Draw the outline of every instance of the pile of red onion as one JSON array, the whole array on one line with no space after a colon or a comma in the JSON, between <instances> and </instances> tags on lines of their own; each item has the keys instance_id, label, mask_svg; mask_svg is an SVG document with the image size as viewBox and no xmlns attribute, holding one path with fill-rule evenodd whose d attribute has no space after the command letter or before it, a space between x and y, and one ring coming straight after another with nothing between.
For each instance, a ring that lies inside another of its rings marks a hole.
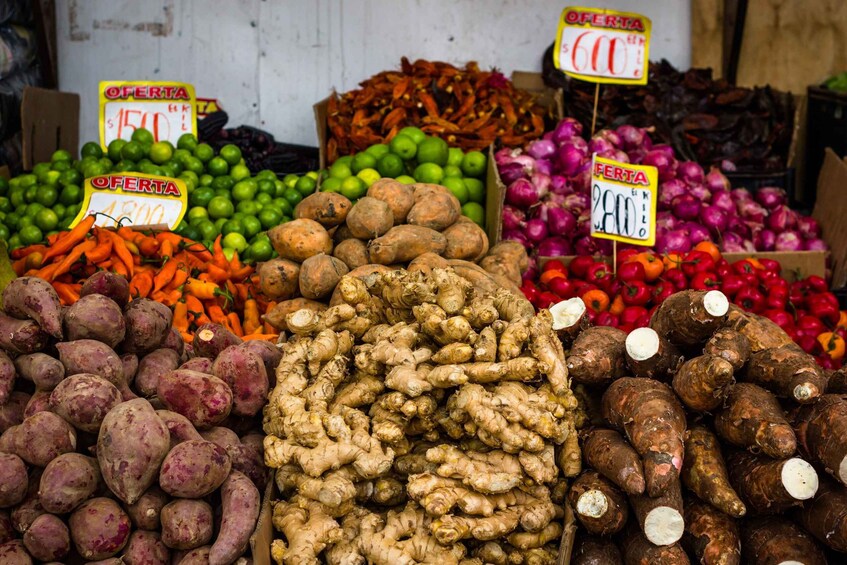
<instances>
[{"instance_id":1,"label":"pile of red onion","mask_svg":"<svg viewBox=\"0 0 847 565\"><path fill-rule=\"evenodd\" d=\"M820 225L812 218L801 215L787 207L785 191L774 187L762 188L753 193L743 188L732 189L727 178L716 167L707 173L696 162L677 162L673 148L668 145L654 145L645 129L623 125L614 130L600 130L588 142L582 137L583 127L578 121L567 117L554 129L522 150L501 149L495 156L500 176L507 187L503 215L503 238L520 241L536 256L611 254L611 242L590 237L590 170L592 153L621 162L651 165L658 169L660 181L658 201L656 252L686 252L702 240L714 241L725 252L826 250L828 245L821 239Z\"/></svg>"}]
</instances>

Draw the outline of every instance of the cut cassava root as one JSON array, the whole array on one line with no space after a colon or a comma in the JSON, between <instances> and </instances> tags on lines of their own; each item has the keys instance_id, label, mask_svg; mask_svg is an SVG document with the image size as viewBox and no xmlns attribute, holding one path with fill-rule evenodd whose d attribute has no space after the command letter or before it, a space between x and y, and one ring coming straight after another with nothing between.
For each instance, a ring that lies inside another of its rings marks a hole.
<instances>
[{"instance_id":1,"label":"cut cassava root","mask_svg":"<svg viewBox=\"0 0 847 565\"><path fill-rule=\"evenodd\" d=\"M628 508L626 498L614 485L595 471L589 470L584 472L574 482L569 492L568 497L569 502L581 524L592 534L605 536L618 532L625 526L628 515Z\"/></svg>"},{"instance_id":2,"label":"cut cassava root","mask_svg":"<svg viewBox=\"0 0 847 565\"><path fill-rule=\"evenodd\" d=\"M646 327L635 329L627 335L625 345L628 366L634 376L662 380L672 375L678 370L684 359L678 349L672 345L652 328Z\"/></svg>"},{"instance_id":3,"label":"cut cassava root","mask_svg":"<svg viewBox=\"0 0 847 565\"><path fill-rule=\"evenodd\" d=\"M742 451L736 451L728 457L730 481L746 504L758 513L777 513L798 505L814 496L818 488L818 476L814 469L808 462L796 457L783 460L777 460L761 457Z\"/></svg>"},{"instance_id":4,"label":"cut cassava root","mask_svg":"<svg viewBox=\"0 0 847 565\"><path fill-rule=\"evenodd\" d=\"M645 538L653 544L659 546L673 545L680 540L684 532L684 521L682 496L679 480L671 482L660 496L652 497L641 495L632 495L630 499L636 518Z\"/></svg>"}]
</instances>

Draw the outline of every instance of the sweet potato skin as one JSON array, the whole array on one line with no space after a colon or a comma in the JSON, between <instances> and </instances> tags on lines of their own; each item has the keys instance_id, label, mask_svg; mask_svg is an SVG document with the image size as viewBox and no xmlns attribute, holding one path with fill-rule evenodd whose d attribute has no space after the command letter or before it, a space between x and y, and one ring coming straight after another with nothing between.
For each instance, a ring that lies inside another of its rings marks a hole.
<instances>
[{"instance_id":1,"label":"sweet potato skin","mask_svg":"<svg viewBox=\"0 0 847 565\"><path fill-rule=\"evenodd\" d=\"M342 277L349 272L347 265L341 260L335 257L321 254L306 259L301 266L299 276L299 284L300 294L307 299L319 300L331 294Z\"/></svg>"},{"instance_id":2,"label":"sweet potato skin","mask_svg":"<svg viewBox=\"0 0 847 565\"><path fill-rule=\"evenodd\" d=\"M168 428L170 436L170 447L168 451L181 442L191 440L202 439L201 435L187 418L175 412L167 410L157 410L156 414Z\"/></svg>"},{"instance_id":3,"label":"sweet potato skin","mask_svg":"<svg viewBox=\"0 0 847 565\"><path fill-rule=\"evenodd\" d=\"M688 501L685 505L685 533L683 537L682 544L695 559L699 563L706 565L741 565L741 547L740 536L736 522L723 513L704 503L697 501Z\"/></svg>"},{"instance_id":4,"label":"sweet potato skin","mask_svg":"<svg viewBox=\"0 0 847 565\"><path fill-rule=\"evenodd\" d=\"M213 323L208 323L198 327L193 344L195 357L205 357L213 360L225 349L230 346L242 343L242 339L231 332L221 324Z\"/></svg>"},{"instance_id":5,"label":"sweet potato skin","mask_svg":"<svg viewBox=\"0 0 847 565\"><path fill-rule=\"evenodd\" d=\"M343 224L353 205L350 200L338 193L324 192L315 192L305 198L294 207L294 219L309 219L317 222L328 229Z\"/></svg>"},{"instance_id":6,"label":"sweet potato skin","mask_svg":"<svg viewBox=\"0 0 847 565\"><path fill-rule=\"evenodd\" d=\"M168 549L162 541L159 533L151 531L137 530L132 533L120 559L127 565L167 565L170 561L170 553Z\"/></svg>"},{"instance_id":7,"label":"sweet potato skin","mask_svg":"<svg viewBox=\"0 0 847 565\"><path fill-rule=\"evenodd\" d=\"M407 218L408 224L432 229L438 231L442 231L456 223L461 214L461 206L457 198L446 191L435 190L425 185L417 185L415 189L415 203L409 212Z\"/></svg>"},{"instance_id":8,"label":"sweet potato skin","mask_svg":"<svg viewBox=\"0 0 847 565\"><path fill-rule=\"evenodd\" d=\"M64 558L70 552L70 536L68 528L59 517L51 514L44 514L36 518L24 534L23 541L29 553L35 558L44 562L56 561Z\"/></svg>"},{"instance_id":9,"label":"sweet potato skin","mask_svg":"<svg viewBox=\"0 0 847 565\"><path fill-rule=\"evenodd\" d=\"M179 550L191 550L206 544L210 541L213 534L213 509L207 502L201 500L177 499L167 504L161 511L162 535L162 542L169 548Z\"/></svg>"},{"instance_id":10,"label":"sweet potato skin","mask_svg":"<svg viewBox=\"0 0 847 565\"><path fill-rule=\"evenodd\" d=\"M18 504L24 499L27 493L28 485L28 477L26 465L22 459L16 455L7 453L0 453L0 497L0 508L7 508Z\"/></svg>"},{"instance_id":11,"label":"sweet potato skin","mask_svg":"<svg viewBox=\"0 0 847 565\"><path fill-rule=\"evenodd\" d=\"M167 408L184 416L198 429L204 429L219 424L229 415L232 408L233 399L232 390L225 382L214 376L187 370L178 370L167 373L160 378L157 390L157 395L164 403Z\"/></svg>"},{"instance_id":12,"label":"sweet potato skin","mask_svg":"<svg viewBox=\"0 0 847 565\"><path fill-rule=\"evenodd\" d=\"M683 468L681 477L684 485L693 492L702 500L712 505L726 514L738 518L746 515L746 507L730 484L727 470L717 437L705 427L698 426L687 430L685 438L685 454Z\"/></svg>"},{"instance_id":13,"label":"sweet potato skin","mask_svg":"<svg viewBox=\"0 0 847 565\"><path fill-rule=\"evenodd\" d=\"M0 350L0 405L5 404L9 400L14 387L17 374L15 365L11 358Z\"/></svg>"},{"instance_id":14,"label":"sweet potato skin","mask_svg":"<svg viewBox=\"0 0 847 565\"><path fill-rule=\"evenodd\" d=\"M117 554L127 544L130 534L130 521L128 516L113 499L102 497L87 500L70 516L69 521L71 536L78 553L87 560L92 561L107 558Z\"/></svg>"},{"instance_id":15,"label":"sweet potato skin","mask_svg":"<svg viewBox=\"0 0 847 565\"><path fill-rule=\"evenodd\" d=\"M585 433L583 437L583 455L587 463L621 488L628 494L640 494L644 492L645 482L641 460L636 452L617 431L606 429L594 429Z\"/></svg>"},{"instance_id":16,"label":"sweet potato skin","mask_svg":"<svg viewBox=\"0 0 847 565\"><path fill-rule=\"evenodd\" d=\"M414 189L393 179L384 178L378 180L369 187L367 194L368 197L372 197L387 203L392 213L394 225L400 225L405 223L409 212L415 203L415 198Z\"/></svg>"},{"instance_id":17,"label":"sweet potato skin","mask_svg":"<svg viewBox=\"0 0 847 565\"><path fill-rule=\"evenodd\" d=\"M65 375L92 374L103 378L112 384L121 392L122 398L129 399L134 396L129 389L123 370L123 364L119 356L105 344L96 340L85 339L69 342L56 343L56 348L59 353L59 358L65 368Z\"/></svg>"},{"instance_id":18,"label":"sweet potato skin","mask_svg":"<svg viewBox=\"0 0 847 565\"><path fill-rule=\"evenodd\" d=\"M49 403L50 409L78 429L85 432L97 433L107 413L113 408L122 402L121 394L115 386L105 379L96 375L83 373L71 376L64 380L54 389L50 395Z\"/></svg>"},{"instance_id":19,"label":"sweet potato skin","mask_svg":"<svg viewBox=\"0 0 847 565\"><path fill-rule=\"evenodd\" d=\"M7 314L19 319L31 319L38 323L42 330L53 337L63 339L61 305L57 293L50 283L43 279L36 277L26 276L17 278L9 282L2 294L2 302L4 310Z\"/></svg>"},{"instance_id":20,"label":"sweet potato skin","mask_svg":"<svg viewBox=\"0 0 847 565\"><path fill-rule=\"evenodd\" d=\"M135 380L135 390L144 397L151 397L155 395L157 390L159 378L166 373L177 369L179 365L179 356L177 352L172 349L164 348L159 348L145 355L139 362Z\"/></svg>"},{"instance_id":21,"label":"sweet potato skin","mask_svg":"<svg viewBox=\"0 0 847 565\"><path fill-rule=\"evenodd\" d=\"M161 510L170 500L167 494L158 487L154 485L142 494L136 502L126 506L126 510L134 526L139 529L152 531L159 530L161 525L160 518Z\"/></svg>"},{"instance_id":22,"label":"sweet potato skin","mask_svg":"<svg viewBox=\"0 0 847 565\"><path fill-rule=\"evenodd\" d=\"M332 252L333 242L327 230L319 223L311 219L301 218L277 226L268 231L273 247L281 258L301 262L311 256L321 253L328 254Z\"/></svg>"},{"instance_id":23,"label":"sweet potato skin","mask_svg":"<svg viewBox=\"0 0 847 565\"><path fill-rule=\"evenodd\" d=\"M357 201L347 217L346 224L353 236L358 239L369 240L382 236L394 226L394 217L389 204L381 200L366 196Z\"/></svg>"},{"instance_id":24,"label":"sweet potato skin","mask_svg":"<svg viewBox=\"0 0 847 565\"><path fill-rule=\"evenodd\" d=\"M795 453L797 444L795 435L775 397L765 389L750 383L737 383L730 388L725 402L725 408L715 416L715 430L720 438L738 447L749 449L759 448L765 455L778 459L789 457Z\"/></svg>"},{"instance_id":25,"label":"sweet potato skin","mask_svg":"<svg viewBox=\"0 0 847 565\"><path fill-rule=\"evenodd\" d=\"M430 252L442 255L447 247L447 239L443 234L423 226L409 225L393 226L386 234L371 241L368 248L370 262L382 265L389 265L408 262L425 253Z\"/></svg>"},{"instance_id":26,"label":"sweet potato skin","mask_svg":"<svg viewBox=\"0 0 847 565\"><path fill-rule=\"evenodd\" d=\"M181 443L174 447L167 455L162 463L159 475L159 484L163 491L174 497L187 498L201 498L210 494L222 484L229 474L231 469L231 462L224 448L205 440L190 440Z\"/></svg>"},{"instance_id":27,"label":"sweet potato skin","mask_svg":"<svg viewBox=\"0 0 847 565\"><path fill-rule=\"evenodd\" d=\"M105 270L101 270L96 272L87 278L83 284L80 293L81 297L93 294L99 294L107 297L113 300L120 308L124 308L129 301L130 296L129 287L129 283L124 276Z\"/></svg>"},{"instance_id":28,"label":"sweet potato skin","mask_svg":"<svg viewBox=\"0 0 847 565\"><path fill-rule=\"evenodd\" d=\"M11 427L19 424L23 421L25 408L30 399L30 395L19 391L13 391L10 395L9 400L5 403L0 405L0 435Z\"/></svg>"},{"instance_id":29,"label":"sweet potato skin","mask_svg":"<svg viewBox=\"0 0 847 565\"><path fill-rule=\"evenodd\" d=\"M237 471L233 471L224 482L221 488L222 512L223 518L218 536L210 549L209 558L209 565L225 565L235 560L246 548L259 516L261 505L261 496L258 490L248 477Z\"/></svg>"},{"instance_id":30,"label":"sweet potato skin","mask_svg":"<svg viewBox=\"0 0 847 565\"><path fill-rule=\"evenodd\" d=\"M162 346L171 330L173 314L170 308L158 302L149 299L139 298L131 302L126 308L124 314L126 325L126 337L122 346L124 353L130 353L145 354Z\"/></svg>"},{"instance_id":31,"label":"sweet potato skin","mask_svg":"<svg viewBox=\"0 0 847 565\"><path fill-rule=\"evenodd\" d=\"M475 223L471 221L462 221L460 220L442 232L447 240L447 247L444 253L444 257L448 259L461 259L475 262L483 258L489 252L489 243L488 238L484 230Z\"/></svg>"},{"instance_id":32,"label":"sweet potato skin","mask_svg":"<svg viewBox=\"0 0 847 565\"><path fill-rule=\"evenodd\" d=\"M77 435L73 427L58 415L48 411L40 411L26 418L12 433L12 439L14 446L14 453L29 464L39 467L44 467L51 461L62 454L75 451L77 444Z\"/></svg>"},{"instance_id":33,"label":"sweet potato skin","mask_svg":"<svg viewBox=\"0 0 847 565\"><path fill-rule=\"evenodd\" d=\"M232 414L239 416L254 416L261 411L266 403L269 389L269 380L263 360L253 352L237 345L229 347L220 353L213 365L213 374L227 384L232 392L233 403Z\"/></svg>"},{"instance_id":34,"label":"sweet potato skin","mask_svg":"<svg viewBox=\"0 0 847 565\"><path fill-rule=\"evenodd\" d=\"M370 260L368 255L367 244L363 241L355 238L351 238L338 243L333 250L333 256L339 259L351 270L362 266L368 264Z\"/></svg>"},{"instance_id":35,"label":"sweet potato skin","mask_svg":"<svg viewBox=\"0 0 847 565\"><path fill-rule=\"evenodd\" d=\"M65 369L63 365L59 360L44 353L34 353L17 357L14 362L14 367L20 377L33 382L37 389L47 391L52 391L65 377Z\"/></svg>"},{"instance_id":36,"label":"sweet potato skin","mask_svg":"<svg viewBox=\"0 0 847 565\"><path fill-rule=\"evenodd\" d=\"M275 258L261 264L258 270L259 278L259 285L262 293L272 300L286 300L296 296L298 289L300 270L300 264L291 260L280 258Z\"/></svg>"},{"instance_id":37,"label":"sweet potato skin","mask_svg":"<svg viewBox=\"0 0 847 565\"><path fill-rule=\"evenodd\" d=\"M102 477L96 459L77 453L67 453L57 457L46 466L40 480L38 492L40 503L46 511L56 514L64 514L72 511L85 501L95 494L102 483Z\"/></svg>"},{"instance_id":38,"label":"sweet potato skin","mask_svg":"<svg viewBox=\"0 0 847 565\"><path fill-rule=\"evenodd\" d=\"M49 335L42 330L36 322L31 320L20 320L0 313L0 348L8 353L21 354L35 353L44 349L48 342Z\"/></svg>"},{"instance_id":39,"label":"sweet potato skin","mask_svg":"<svg viewBox=\"0 0 847 565\"><path fill-rule=\"evenodd\" d=\"M64 314L64 332L68 342L80 339L94 339L102 342L110 347L114 348L123 341L126 333L126 324L122 310L113 300L100 294L93 294L81 297L77 302L68 307Z\"/></svg>"},{"instance_id":40,"label":"sweet potato skin","mask_svg":"<svg viewBox=\"0 0 847 565\"><path fill-rule=\"evenodd\" d=\"M6 565L32 565L33 561L26 550L22 540L14 539L0 545L0 561Z\"/></svg>"}]
</instances>

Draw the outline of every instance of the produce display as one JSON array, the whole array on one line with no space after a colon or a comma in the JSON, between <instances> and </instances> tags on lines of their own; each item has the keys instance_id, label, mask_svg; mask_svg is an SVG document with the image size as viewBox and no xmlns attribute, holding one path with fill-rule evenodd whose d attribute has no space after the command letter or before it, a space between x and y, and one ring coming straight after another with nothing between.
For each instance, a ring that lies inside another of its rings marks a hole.
<instances>
[{"instance_id":1,"label":"produce display","mask_svg":"<svg viewBox=\"0 0 847 565\"><path fill-rule=\"evenodd\" d=\"M18 277L3 290L3 311L0 315L0 473L0 555L3 563L62 562L101 562L115 557L122 563L187 563L232 564L247 551L249 539L256 526L267 476L263 463L262 436L254 431L280 354L274 346L260 341L244 342L220 325L210 323L198 332L194 345L185 345L173 325L170 309L153 300L138 297L129 301L128 283L121 275L107 274L87 280L79 301L64 310L53 287L40 277Z\"/></svg>"},{"instance_id":2,"label":"produce display","mask_svg":"<svg viewBox=\"0 0 847 565\"><path fill-rule=\"evenodd\" d=\"M279 535L270 552L278 564L423 562L556 563L562 530L565 478L579 473L579 455L575 428L583 422L571 393L561 345L553 330L550 311L535 312L527 300L504 289L486 293L448 267L411 271L400 270L361 276L345 275L338 284L338 299L326 311L298 310L285 316L292 337L282 346L283 355L265 415L265 461L273 470L281 498L274 506L273 523Z\"/></svg>"},{"instance_id":3,"label":"produce display","mask_svg":"<svg viewBox=\"0 0 847 565\"><path fill-rule=\"evenodd\" d=\"M327 159L333 163L338 157L365 150L368 146L389 141L405 126L417 126L428 134L437 136L466 151L487 149L495 140L508 146L520 146L544 133L545 110L538 106L530 93L516 89L506 77L495 71L482 71L474 61L459 69L447 63L418 60L412 63L403 56L400 71L384 71L360 83L361 88L339 95L334 93L329 99L327 113Z\"/></svg>"},{"instance_id":4,"label":"produce display","mask_svg":"<svg viewBox=\"0 0 847 565\"><path fill-rule=\"evenodd\" d=\"M702 241L715 241L724 252L827 250L819 225L813 218L802 215L788 207L785 192L777 188L761 188L754 193L742 188L732 189L726 177L715 167L707 173L695 162L676 160L674 149L667 145L655 145L645 130L626 125L614 130L600 130L587 142L583 137L583 126L578 122L567 117L556 128L522 150L501 149L495 156L500 177L507 186L503 216L503 238L519 240L529 249L536 249L539 256L611 254L611 241L590 237L590 167L593 153L622 162L656 166L659 174L656 252L686 252Z\"/></svg>"}]
</instances>

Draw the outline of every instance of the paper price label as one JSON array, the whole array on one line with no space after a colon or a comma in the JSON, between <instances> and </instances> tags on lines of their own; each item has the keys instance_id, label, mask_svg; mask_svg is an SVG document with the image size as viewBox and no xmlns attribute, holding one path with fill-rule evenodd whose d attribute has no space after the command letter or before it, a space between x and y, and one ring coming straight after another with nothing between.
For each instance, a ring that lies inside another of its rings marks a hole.
<instances>
[{"instance_id":1,"label":"paper price label","mask_svg":"<svg viewBox=\"0 0 847 565\"><path fill-rule=\"evenodd\" d=\"M106 227L117 227L118 222L134 228L175 229L182 219L187 208L187 189L185 183L179 179L136 173L119 173L92 177L86 180L84 187L84 197L80 212L71 225L74 226L87 216L97 213L95 225Z\"/></svg>"},{"instance_id":2,"label":"paper price label","mask_svg":"<svg viewBox=\"0 0 847 565\"><path fill-rule=\"evenodd\" d=\"M598 238L609 239L649 247L655 244L658 174L656 167L621 163L594 155L592 166L591 189L591 235Z\"/></svg>"},{"instance_id":3,"label":"paper price label","mask_svg":"<svg viewBox=\"0 0 847 565\"><path fill-rule=\"evenodd\" d=\"M129 140L136 129L143 128L151 131L156 142L166 140L176 145L180 136L186 133L196 134L197 103L193 86L189 84L170 82L135 82L105 81L100 83L100 141L104 148L115 139Z\"/></svg>"},{"instance_id":4,"label":"paper price label","mask_svg":"<svg viewBox=\"0 0 847 565\"><path fill-rule=\"evenodd\" d=\"M560 17L554 50L554 65L571 77L591 82L626 84L646 84L648 77L648 62L651 21L642 15L594 8L570 7L564 9Z\"/></svg>"}]
</instances>

